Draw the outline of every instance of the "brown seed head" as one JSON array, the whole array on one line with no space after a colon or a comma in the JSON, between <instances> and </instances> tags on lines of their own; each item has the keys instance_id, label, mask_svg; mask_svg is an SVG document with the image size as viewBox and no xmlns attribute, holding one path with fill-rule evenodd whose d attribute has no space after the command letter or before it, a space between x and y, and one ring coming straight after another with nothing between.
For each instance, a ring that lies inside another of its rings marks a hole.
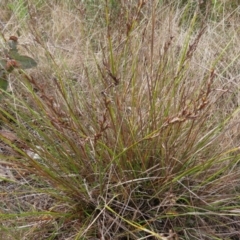
<instances>
[{"instance_id":1,"label":"brown seed head","mask_svg":"<svg viewBox=\"0 0 240 240\"><path fill-rule=\"evenodd\" d=\"M15 36L10 36L9 40L11 40L15 42L19 41L17 40L19 39Z\"/></svg>"},{"instance_id":2,"label":"brown seed head","mask_svg":"<svg viewBox=\"0 0 240 240\"><path fill-rule=\"evenodd\" d=\"M20 66L20 64L15 61L17 60L12 59L8 59L7 62L6 69L7 71L11 71L15 68L19 68Z\"/></svg>"}]
</instances>

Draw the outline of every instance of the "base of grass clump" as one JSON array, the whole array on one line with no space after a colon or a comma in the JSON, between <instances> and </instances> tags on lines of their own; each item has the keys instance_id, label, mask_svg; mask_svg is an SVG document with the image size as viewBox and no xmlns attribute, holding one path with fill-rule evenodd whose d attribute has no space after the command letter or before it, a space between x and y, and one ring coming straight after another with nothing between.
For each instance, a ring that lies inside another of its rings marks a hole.
<instances>
[{"instance_id":1,"label":"base of grass clump","mask_svg":"<svg viewBox=\"0 0 240 240\"><path fill-rule=\"evenodd\" d=\"M17 22L21 20L21 34L19 42L28 46L24 49L38 62L38 67L25 71L20 66L8 73L8 88L3 89L0 110L0 138L1 142L0 181L0 230L5 239L143 239L240 239L239 198L239 174L238 165L239 154L236 133L231 126L235 126L239 110L236 106L236 92L230 83L222 84L225 76L236 76L236 66L238 59L234 54L239 51L231 42L238 38L216 35L218 27L225 27L224 22L206 24L198 15L201 9L197 8L186 18L184 10L179 11L173 3L164 3L140 1L136 4L128 2L101 1L97 3L82 3L78 5L66 3L48 5L43 3L36 8L28 2L29 17L22 19L20 14L13 15L17 20L8 31L14 31ZM53 24L45 20L45 9ZM234 29L228 26L227 31L234 33ZM184 20L184 26L178 23ZM31 36L29 43L26 36ZM30 28L23 27L28 23Z\"/></svg>"}]
</instances>

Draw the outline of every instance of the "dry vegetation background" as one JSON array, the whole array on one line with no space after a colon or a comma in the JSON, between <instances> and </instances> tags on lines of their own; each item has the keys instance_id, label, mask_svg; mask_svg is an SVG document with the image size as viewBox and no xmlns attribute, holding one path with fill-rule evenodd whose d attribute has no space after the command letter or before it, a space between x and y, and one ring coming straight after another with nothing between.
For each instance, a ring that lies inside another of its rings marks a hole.
<instances>
[{"instance_id":1,"label":"dry vegetation background","mask_svg":"<svg viewBox=\"0 0 240 240\"><path fill-rule=\"evenodd\" d=\"M7 75L8 90L1 93L0 122L1 155L0 162L0 234L5 239L154 239L240 239L239 161L240 145L239 123L240 35L240 16L239 1L190 1L89 1L41 1L33 0L9 1L1 0L0 5L0 57L4 58L4 49L10 36L18 36L19 52L32 58L38 63L37 67L24 71L17 68Z\"/></svg>"}]
</instances>

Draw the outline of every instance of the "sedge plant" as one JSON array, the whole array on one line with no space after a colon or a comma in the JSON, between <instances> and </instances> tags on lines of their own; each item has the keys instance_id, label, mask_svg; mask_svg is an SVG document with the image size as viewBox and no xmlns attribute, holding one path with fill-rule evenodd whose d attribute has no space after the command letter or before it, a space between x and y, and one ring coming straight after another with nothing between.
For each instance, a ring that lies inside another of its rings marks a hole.
<instances>
[{"instance_id":1,"label":"sedge plant","mask_svg":"<svg viewBox=\"0 0 240 240\"><path fill-rule=\"evenodd\" d=\"M45 35L40 32L39 23L34 21L29 3L30 30L35 40L35 55L39 66L29 71L18 65L11 71L0 109L0 119L1 123L0 138L4 149L0 164L9 174L1 175L0 228L6 239L203 239L231 239L239 237L239 172L238 168L239 154L235 142L230 143L228 130L238 114L238 107L231 107L227 113L222 111L236 101L231 94L233 90L221 86L221 73L231 72L232 66L239 62L237 58L229 64L223 66L226 54L231 52L233 37L215 54L210 54L209 59L202 53L204 40L208 37L210 27L203 21L199 23L197 7L190 20L185 22L184 29L180 25L181 17L172 4L161 5L158 1L123 2L114 4L108 0L102 1L95 12L92 4L89 12L81 10L90 7L86 2L66 9L61 4L52 6L52 18L59 16L59 12L69 10L65 20L55 22ZM67 41L67 47L59 47L59 43ZM96 14L102 21L95 21ZM48 45L55 39L55 45ZM60 28L70 23L67 28Z\"/></svg>"}]
</instances>

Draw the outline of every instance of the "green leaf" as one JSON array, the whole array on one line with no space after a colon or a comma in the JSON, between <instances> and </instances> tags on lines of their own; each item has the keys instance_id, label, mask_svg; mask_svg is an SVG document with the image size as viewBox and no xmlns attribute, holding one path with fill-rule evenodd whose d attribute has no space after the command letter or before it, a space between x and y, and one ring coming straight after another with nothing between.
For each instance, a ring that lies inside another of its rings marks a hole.
<instances>
[{"instance_id":1,"label":"green leaf","mask_svg":"<svg viewBox=\"0 0 240 240\"><path fill-rule=\"evenodd\" d=\"M20 63L20 67L23 69L25 69L32 68L37 66L37 62L33 59L32 58L27 56L19 55L19 57L14 59L16 60L16 61Z\"/></svg>"},{"instance_id":2,"label":"green leaf","mask_svg":"<svg viewBox=\"0 0 240 240\"><path fill-rule=\"evenodd\" d=\"M8 51L7 54L8 56L9 54L10 58L17 60L17 57L18 59L20 55L17 50L12 49Z\"/></svg>"},{"instance_id":3,"label":"green leaf","mask_svg":"<svg viewBox=\"0 0 240 240\"><path fill-rule=\"evenodd\" d=\"M11 50L13 50L17 51L17 42L12 40L9 40L8 43Z\"/></svg>"},{"instance_id":4,"label":"green leaf","mask_svg":"<svg viewBox=\"0 0 240 240\"><path fill-rule=\"evenodd\" d=\"M0 77L0 89L6 91L8 86L8 81L4 78Z\"/></svg>"},{"instance_id":5,"label":"green leaf","mask_svg":"<svg viewBox=\"0 0 240 240\"><path fill-rule=\"evenodd\" d=\"M7 68L6 67L7 61L5 60L0 60L0 70L3 69ZM1 78L1 74L0 76Z\"/></svg>"},{"instance_id":6,"label":"green leaf","mask_svg":"<svg viewBox=\"0 0 240 240\"><path fill-rule=\"evenodd\" d=\"M9 56L13 59L17 61L18 64L19 62L20 68L25 69L36 67L37 65L36 61L30 57L22 55L21 55L15 50L10 50L9 52Z\"/></svg>"}]
</instances>

